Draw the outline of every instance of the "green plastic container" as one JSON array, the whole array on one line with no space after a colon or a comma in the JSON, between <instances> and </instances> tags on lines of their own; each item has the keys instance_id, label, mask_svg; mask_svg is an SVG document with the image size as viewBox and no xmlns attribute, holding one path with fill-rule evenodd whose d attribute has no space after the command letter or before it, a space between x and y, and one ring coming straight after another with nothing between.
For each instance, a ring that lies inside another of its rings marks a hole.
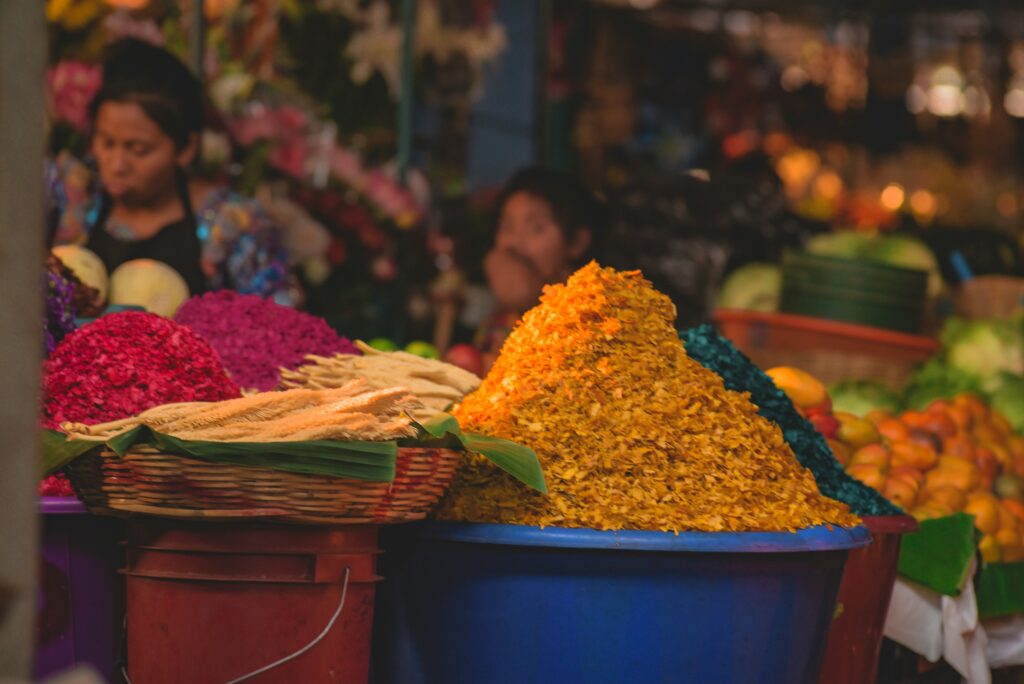
<instances>
[{"instance_id":1,"label":"green plastic container","mask_svg":"<svg viewBox=\"0 0 1024 684\"><path fill-rule=\"evenodd\" d=\"M922 271L892 267L874 263L804 254L791 254L783 261L783 284L780 308L783 312L840 321L910 333L919 333L923 321L928 275Z\"/></svg>"}]
</instances>

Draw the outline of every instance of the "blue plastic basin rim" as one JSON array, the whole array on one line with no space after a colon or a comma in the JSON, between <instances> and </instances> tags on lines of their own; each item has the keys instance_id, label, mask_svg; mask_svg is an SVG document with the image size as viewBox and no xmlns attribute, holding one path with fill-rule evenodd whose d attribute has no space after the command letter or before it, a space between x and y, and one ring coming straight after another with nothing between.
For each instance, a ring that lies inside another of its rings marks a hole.
<instances>
[{"instance_id":1,"label":"blue plastic basin rim","mask_svg":"<svg viewBox=\"0 0 1024 684\"><path fill-rule=\"evenodd\" d=\"M433 521L418 525L419 537L441 541L496 545L642 551L724 553L783 553L843 550L864 547L871 543L871 534L864 525L851 528L818 526L794 532L682 532L678 533L653 531L602 531L590 529L549 527L545 528L517 525L465 523Z\"/></svg>"}]
</instances>

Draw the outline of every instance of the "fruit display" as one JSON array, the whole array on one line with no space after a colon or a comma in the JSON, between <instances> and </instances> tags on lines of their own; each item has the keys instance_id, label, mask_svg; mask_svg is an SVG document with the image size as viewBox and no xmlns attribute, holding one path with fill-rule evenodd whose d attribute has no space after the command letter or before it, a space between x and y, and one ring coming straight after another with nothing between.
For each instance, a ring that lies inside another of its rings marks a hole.
<instances>
[{"instance_id":1,"label":"fruit display","mask_svg":"<svg viewBox=\"0 0 1024 684\"><path fill-rule=\"evenodd\" d=\"M54 246L51 253L62 263L86 286L95 290L99 301L103 302L107 299L109 280L106 269L101 259L93 252L83 247L75 245Z\"/></svg>"},{"instance_id":2,"label":"fruit display","mask_svg":"<svg viewBox=\"0 0 1024 684\"><path fill-rule=\"evenodd\" d=\"M189 288L180 274L168 265L152 259L134 259L121 265L110 275L108 304L120 306L138 306L150 312L166 317L173 317L178 310L189 298Z\"/></svg>"},{"instance_id":3,"label":"fruit display","mask_svg":"<svg viewBox=\"0 0 1024 684\"><path fill-rule=\"evenodd\" d=\"M808 417L828 439L836 458L844 464L849 474L885 495L920 520L933 519L961 512L971 515L981 536L978 548L987 562L1014 562L1024 560L1024 437L1016 433L1007 418L976 395L967 393L933 401L922 410L911 409L900 412L875 410L862 417L840 412L833 413L834 423L813 410L823 411L820 390L810 377L795 369L784 368L768 371L795 403L815 400L816 406L808 408Z\"/></svg>"},{"instance_id":4,"label":"fruit display","mask_svg":"<svg viewBox=\"0 0 1024 684\"><path fill-rule=\"evenodd\" d=\"M547 497L530 491L485 461L471 456L464 460L437 517L450 520L604 529L735 531L797 530L826 523L847 526L860 522L844 503L822 496L812 473L799 463L778 425L761 416L747 394L726 389L723 378L688 356L674 326L676 312L673 303L636 272L620 272L590 264L573 275L566 284L547 287L539 305L527 313L507 339L490 374L453 412L466 429L521 442L535 450L550 483Z\"/></svg>"},{"instance_id":5,"label":"fruit display","mask_svg":"<svg viewBox=\"0 0 1024 684\"><path fill-rule=\"evenodd\" d=\"M325 389L338 387L357 379L365 380L372 387L379 389L396 386L406 387L423 405L412 414L416 419L422 421L446 410L480 385L480 378L456 366L436 360L424 358L405 352L391 352L379 351L364 343L357 341L355 346L363 352L363 356L340 354L331 357L307 356L307 362L295 370L281 369L281 387L285 389Z\"/></svg>"},{"instance_id":6,"label":"fruit display","mask_svg":"<svg viewBox=\"0 0 1024 684\"><path fill-rule=\"evenodd\" d=\"M969 321L953 318L946 321L941 334L942 352L916 371L905 391L905 403L908 408L922 410L933 401L963 393L974 393L981 396L1008 418L1018 432L1024 432L1024 310L1007 318L981 319Z\"/></svg>"}]
</instances>

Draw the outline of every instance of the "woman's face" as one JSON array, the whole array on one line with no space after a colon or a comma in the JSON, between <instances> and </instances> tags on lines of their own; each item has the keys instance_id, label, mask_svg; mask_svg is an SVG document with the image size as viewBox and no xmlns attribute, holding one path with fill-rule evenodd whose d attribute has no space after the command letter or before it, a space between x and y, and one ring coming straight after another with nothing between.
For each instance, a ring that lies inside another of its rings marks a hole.
<instances>
[{"instance_id":1,"label":"woman's face","mask_svg":"<svg viewBox=\"0 0 1024 684\"><path fill-rule=\"evenodd\" d=\"M560 281L568 275L572 262L581 257L589 245L589 232L584 230L578 233L572 244L568 243L558 225L547 202L537 196L524 192L517 192L507 199L501 213L495 244L496 249L511 252L525 259L547 283Z\"/></svg>"},{"instance_id":2,"label":"woman's face","mask_svg":"<svg viewBox=\"0 0 1024 684\"><path fill-rule=\"evenodd\" d=\"M128 102L106 102L98 109L92 142L92 150L97 162L104 188L114 201L130 205L146 205L174 191L176 168L187 164L191 159L194 145L180 151L172 140L137 104Z\"/></svg>"}]
</instances>

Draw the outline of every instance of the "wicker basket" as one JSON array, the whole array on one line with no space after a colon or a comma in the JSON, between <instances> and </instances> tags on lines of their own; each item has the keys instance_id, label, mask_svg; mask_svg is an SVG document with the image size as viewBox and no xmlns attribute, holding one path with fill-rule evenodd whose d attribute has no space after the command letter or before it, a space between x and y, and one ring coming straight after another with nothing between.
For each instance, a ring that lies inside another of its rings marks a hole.
<instances>
[{"instance_id":1,"label":"wicker basket","mask_svg":"<svg viewBox=\"0 0 1024 684\"><path fill-rule=\"evenodd\" d=\"M801 368L827 384L854 379L876 381L897 389L904 385L919 364L939 350L937 341L923 337L846 323L793 315L729 310L717 310L714 317L724 336L728 338L762 370L778 366L793 366Z\"/></svg>"},{"instance_id":2,"label":"wicker basket","mask_svg":"<svg viewBox=\"0 0 1024 684\"><path fill-rule=\"evenodd\" d=\"M68 476L78 495L90 509L108 512L139 513L181 518L230 519L260 517L292 522L334 524L395 523L422 519L445 492L458 466L460 451L435 448L399 448L396 463L396 473L393 482L374 482L330 476L303 474L209 462L137 446L121 457L108 450L96 451L79 458L67 468Z\"/></svg>"},{"instance_id":3,"label":"wicker basket","mask_svg":"<svg viewBox=\"0 0 1024 684\"><path fill-rule=\"evenodd\" d=\"M966 282L959 287L955 296L955 306L958 314L970 318L988 318L1008 316L1024 305L1024 278L1008 276L980 276Z\"/></svg>"}]
</instances>

